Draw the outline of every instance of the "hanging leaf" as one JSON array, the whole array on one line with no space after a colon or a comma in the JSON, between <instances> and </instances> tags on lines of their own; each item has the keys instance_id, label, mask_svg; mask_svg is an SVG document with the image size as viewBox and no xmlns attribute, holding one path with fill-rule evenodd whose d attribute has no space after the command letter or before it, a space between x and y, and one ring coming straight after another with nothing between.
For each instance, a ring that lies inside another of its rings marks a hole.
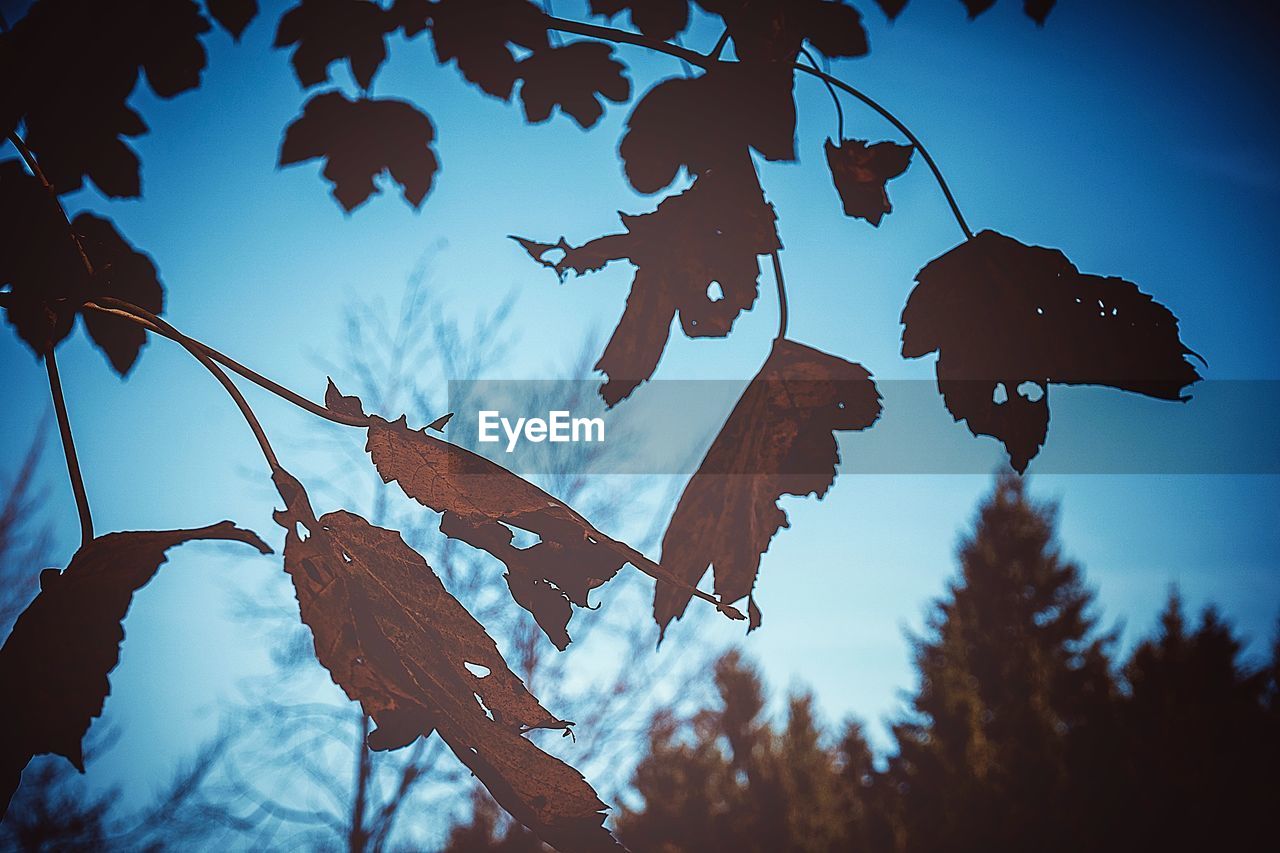
<instances>
[{"instance_id":1,"label":"hanging leaf","mask_svg":"<svg viewBox=\"0 0 1280 853\"><path fill-rule=\"evenodd\" d=\"M995 5L996 0L961 0L968 12L970 19L974 19Z\"/></svg>"},{"instance_id":2,"label":"hanging leaf","mask_svg":"<svg viewBox=\"0 0 1280 853\"><path fill-rule=\"evenodd\" d=\"M608 17L616 16L624 10L628 11L632 25L644 36L660 41L672 40L689 25L689 0L589 0L591 14Z\"/></svg>"},{"instance_id":3,"label":"hanging leaf","mask_svg":"<svg viewBox=\"0 0 1280 853\"><path fill-rule=\"evenodd\" d=\"M891 20L895 20L907 4L908 0L876 0L877 4L886 16Z\"/></svg>"},{"instance_id":4,"label":"hanging leaf","mask_svg":"<svg viewBox=\"0 0 1280 853\"><path fill-rule=\"evenodd\" d=\"M206 0L205 4L209 15L238 42L250 22L257 16L259 9L257 0Z\"/></svg>"},{"instance_id":5,"label":"hanging leaf","mask_svg":"<svg viewBox=\"0 0 1280 853\"><path fill-rule=\"evenodd\" d=\"M612 407L653 375L667 342L673 317L679 315L684 332L691 337L721 337L727 335L738 315L753 306L758 293L759 256L780 249L773 209L765 200L745 152L737 168L723 167L705 171L687 191L664 199L653 213L621 216L628 233L602 237L575 248L563 241L553 245L516 238L532 257L561 275L598 270L611 260L629 259L637 268L623 316L595 368L609 377L600 392L607 405ZM555 250L564 252L558 261L547 259Z\"/></svg>"},{"instance_id":6,"label":"hanging leaf","mask_svg":"<svg viewBox=\"0 0 1280 853\"><path fill-rule=\"evenodd\" d=\"M35 152L47 177L60 194L79 189L87 175L109 197L136 197L140 192L137 157L122 138L145 134L147 127L126 102L141 74L158 97L169 98L198 86L208 58L199 36L212 29L196 4L190 0L141 0L108 4L97 0L37 0L7 34L0 35L0 62L11 81L20 75L22 85L9 85L0 100L0 131L6 134L24 121L26 143Z\"/></svg>"},{"instance_id":7,"label":"hanging leaf","mask_svg":"<svg viewBox=\"0 0 1280 853\"><path fill-rule=\"evenodd\" d=\"M903 312L903 356L913 359L937 351L937 385L953 418L965 421L973 434L993 436L1004 444L1014 468L1022 472L1044 443L1049 419L1048 396L1049 384L1102 385L1168 400L1185 400L1183 389L1201 378L1186 356L1195 355L1179 339L1177 317L1129 281L1083 274L1058 250L1029 246L992 231L984 231L933 261L918 273L916 285Z\"/></svg>"},{"instance_id":8,"label":"hanging leaf","mask_svg":"<svg viewBox=\"0 0 1280 853\"><path fill-rule=\"evenodd\" d=\"M776 503L784 495L823 497L833 483L840 458L834 431L862 430L871 426L881 414L880 396L869 373L862 366L789 340L777 340L766 362L744 392L682 494L663 539L661 566L684 583L682 588L659 581L655 592L654 616L663 634L673 619L681 618L689 602L688 588L697 585L710 566L714 571L714 588L721 601L735 602L749 595L749 631L760 625L760 614L752 594L762 555L779 529L788 526L786 515Z\"/></svg>"},{"instance_id":9,"label":"hanging leaf","mask_svg":"<svg viewBox=\"0 0 1280 853\"><path fill-rule=\"evenodd\" d=\"M697 0L700 6L723 19L734 44L735 53L741 61L751 63L780 63L788 66L795 61L803 42L807 41L822 54L832 58L861 56L868 52L867 38L858 10L835 0Z\"/></svg>"},{"instance_id":10,"label":"hanging leaf","mask_svg":"<svg viewBox=\"0 0 1280 853\"><path fill-rule=\"evenodd\" d=\"M572 605L589 608L588 594L611 579L628 562L653 577L661 577L678 584L677 580L632 548L601 533L573 509L541 489L487 459L428 434L426 430L410 430L403 416L394 423L370 414L366 449L384 482L398 482L405 494L442 515L440 532L492 554L506 565L505 577L514 599L533 615L548 638L562 651L570 642L567 627ZM331 382L325 400L331 410L364 414L359 398L341 395ZM513 545L515 528L534 534L540 541L522 549ZM731 618L743 618L734 608L720 607Z\"/></svg>"},{"instance_id":11,"label":"hanging leaf","mask_svg":"<svg viewBox=\"0 0 1280 853\"><path fill-rule=\"evenodd\" d=\"M435 131L429 117L407 102L391 99L369 99L349 100L339 91L330 91L315 96L304 106L303 114L286 129L280 152L280 165L285 166L317 158L326 159L323 175L334 186L333 195L348 213L380 191L373 179L385 171L401 187L403 198L418 208L431 188L439 164L432 147Z\"/></svg>"},{"instance_id":12,"label":"hanging leaf","mask_svg":"<svg viewBox=\"0 0 1280 853\"><path fill-rule=\"evenodd\" d=\"M0 258L0 286L9 286L4 303L8 321L39 358L50 351L70 333L76 315L84 301L95 296L111 296L129 301L157 314L163 310L164 290L151 259L131 246L108 219L82 212L69 225L48 191L17 160L0 161L0 227L11 242ZM145 342L146 332L132 323L90 311L83 316L91 338L121 376L128 374ZM90 279L72 234L78 239L95 271Z\"/></svg>"},{"instance_id":13,"label":"hanging leaf","mask_svg":"<svg viewBox=\"0 0 1280 853\"><path fill-rule=\"evenodd\" d=\"M1025 14L1035 20L1039 25L1043 25L1055 4L1056 0L1024 0L1023 7ZM996 0L961 0L968 11L970 19L977 17L995 5Z\"/></svg>"},{"instance_id":14,"label":"hanging leaf","mask_svg":"<svg viewBox=\"0 0 1280 853\"><path fill-rule=\"evenodd\" d=\"M626 132L618 148L628 180L636 190L646 193L658 192L675 181L683 167L692 177L714 169L737 169L749 147L771 161L795 160L795 110L792 72L744 63L723 63L694 78L674 78L657 84L641 98L628 120Z\"/></svg>"},{"instance_id":15,"label":"hanging leaf","mask_svg":"<svg viewBox=\"0 0 1280 853\"><path fill-rule=\"evenodd\" d=\"M519 72L512 44L535 52L549 48L545 13L528 0L441 0L422 13L429 15L437 59L443 64L453 60L464 77L487 93L505 100L509 99ZM415 25L406 25L406 32L414 29Z\"/></svg>"},{"instance_id":16,"label":"hanging leaf","mask_svg":"<svg viewBox=\"0 0 1280 853\"><path fill-rule=\"evenodd\" d=\"M576 42L562 47L553 47L536 51L518 64L518 72L523 78L520 93L527 120L535 123L547 120L556 105L585 129L593 126L604 113L598 95L615 102L625 102L630 96L630 83L624 75L625 67L612 57L611 45L593 42Z\"/></svg>"},{"instance_id":17,"label":"hanging leaf","mask_svg":"<svg viewBox=\"0 0 1280 853\"><path fill-rule=\"evenodd\" d=\"M572 724L555 717L543 708L506 664L482 626L449 594L429 565L396 532L373 526L359 516L341 510L316 518L302 486L288 473L277 469L273 478L286 506L275 517L286 530L285 569L293 581L303 622L311 628L317 658L349 697L358 702L378 727L367 738L371 749L397 749L435 731L508 812L547 843L567 852L619 849L603 824L605 805L579 773L521 736L530 729L564 729L567 734Z\"/></svg>"},{"instance_id":18,"label":"hanging leaf","mask_svg":"<svg viewBox=\"0 0 1280 853\"><path fill-rule=\"evenodd\" d=\"M368 0L302 0L281 17L273 46L279 49L296 45L291 61L300 84L308 88L328 81L330 64L344 59L348 61L354 78L361 88L368 90L378 70L387 57L385 35L397 26L397 21L377 4Z\"/></svg>"},{"instance_id":19,"label":"hanging leaf","mask_svg":"<svg viewBox=\"0 0 1280 853\"><path fill-rule=\"evenodd\" d=\"M30 758L47 752L63 756L83 773L82 740L93 718L100 716L109 688L108 675L117 665L124 633L122 625L135 592L152 579L171 547L193 540L243 541L265 554L271 550L253 533L225 522L192 530L122 532L100 536L83 546L73 557L66 570L46 569L40 575L41 592L19 617L0 651L0 679L6 699L6 723L0 730L0 793L6 809Z\"/></svg>"},{"instance_id":20,"label":"hanging leaf","mask_svg":"<svg viewBox=\"0 0 1280 853\"><path fill-rule=\"evenodd\" d=\"M915 147L886 141L868 145L867 140L842 140L838 147L832 140L826 140L825 147L827 162L847 216L865 219L877 228L885 214L893 211L886 190L887 181L902 174L908 166Z\"/></svg>"}]
</instances>

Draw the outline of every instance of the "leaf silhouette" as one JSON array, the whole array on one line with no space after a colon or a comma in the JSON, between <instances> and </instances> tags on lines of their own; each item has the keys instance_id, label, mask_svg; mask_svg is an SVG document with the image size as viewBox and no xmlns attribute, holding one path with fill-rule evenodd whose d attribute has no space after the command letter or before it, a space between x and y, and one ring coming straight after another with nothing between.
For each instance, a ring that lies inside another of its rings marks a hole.
<instances>
[{"instance_id":1,"label":"leaf silhouette","mask_svg":"<svg viewBox=\"0 0 1280 853\"><path fill-rule=\"evenodd\" d=\"M110 688L107 675L117 666L124 633L122 625L135 592L152 579L171 547L193 540L241 541L269 554L271 550L253 533L226 522L191 530L121 532L97 537L76 552L66 570L46 569L40 575L41 592L19 617L0 651L0 684L4 685L7 704L6 721L0 732L0 793L6 809L24 768L33 756L48 753L62 755L83 773L82 739L93 718L100 715Z\"/></svg>"},{"instance_id":2,"label":"leaf silhouette","mask_svg":"<svg viewBox=\"0 0 1280 853\"><path fill-rule=\"evenodd\" d=\"M630 83L624 75L625 67L613 58L611 45L592 42L576 42L562 47L553 47L536 51L518 64L518 72L523 78L520 94L527 120L535 123L547 120L556 105L585 129L595 124L604 112L597 94L615 102L625 102L630 96Z\"/></svg>"},{"instance_id":3,"label":"leaf silhouette","mask_svg":"<svg viewBox=\"0 0 1280 853\"><path fill-rule=\"evenodd\" d=\"M273 46L279 48L297 45L292 56L292 63L300 83L307 88L328 81L330 64L344 59L348 60L354 79L366 91L387 55L385 40L386 33L396 27L397 21L377 4L368 0L302 0L281 18Z\"/></svg>"},{"instance_id":4,"label":"leaf silhouette","mask_svg":"<svg viewBox=\"0 0 1280 853\"><path fill-rule=\"evenodd\" d=\"M482 626L448 592L424 559L406 544L397 532L374 526L355 514L337 510L317 519L300 484L288 473L278 469L272 477L287 505L275 517L286 530L285 569L293 581L302 619L313 632L316 655L335 681L378 724L367 740L373 749L397 749L435 731L508 812L546 842L564 851L619 849L602 824L606 807L576 769L545 753L521 735L534 728L569 730L570 723L556 718L543 708L506 664Z\"/></svg>"},{"instance_id":5,"label":"leaf silhouette","mask_svg":"<svg viewBox=\"0 0 1280 853\"><path fill-rule=\"evenodd\" d=\"M723 63L694 78L673 78L655 85L640 100L628 120L626 132L618 147L628 181L639 192L654 193L672 184L684 167L693 177L712 169L737 169L749 147L771 161L795 160L795 109L792 72L744 63Z\"/></svg>"},{"instance_id":6,"label":"leaf silhouette","mask_svg":"<svg viewBox=\"0 0 1280 853\"><path fill-rule=\"evenodd\" d=\"M907 4L908 0L876 0L876 3L890 20L896 19Z\"/></svg>"},{"instance_id":7,"label":"leaf silhouette","mask_svg":"<svg viewBox=\"0 0 1280 853\"><path fill-rule=\"evenodd\" d=\"M686 28L689 22L689 0L589 0L590 12L595 15L613 17L624 10L628 11L632 25L642 34L651 39L666 41L672 39Z\"/></svg>"},{"instance_id":8,"label":"leaf silhouette","mask_svg":"<svg viewBox=\"0 0 1280 853\"><path fill-rule=\"evenodd\" d=\"M259 9L257 0L206 0L205 5L210 16L238 42L250 22L257 16Z\"/></svg>"},{"instance_id":9,"label":"leaf silhouette","mask_svg":"<svg viewBox=\"0 0 1280 853\"><path fill-rule=\"evenodd\" d=\"M85 300L94 296L112 296L130 301L157 314L163 310L164 292L151 259L131 246L107 219L82 212L69 225L49 193L17 160L0 161L0 227L12 243L0 258L0 285L11 288L4 294L7 319L38 357L48 353L71 332L76 313ZM146 340L145 331L125 321L92 312L84 316L87 332L121 376L128 374ZM72 236L74 231L95 271L90 279Z\"/></svg>"},{"instance_id":10,"label":"leaf silhouette","mask_svg":"<svg viewBox=\"0 0 1280 853\"><path fill-rule=\"evenodd\" d=\"M1023 6L1025 14L1035 20L1039 25L1043 25L1055 4L1056 0L1024 0ZM968 11L970 19L977 17L995 5L996 0L961 0Z\"/></svg>"},{"instance_id":11,"label":"leaf silhouette","mask_svg":"<svg viewBox=\"0 0 1280 853\"><path fill-rule=\"evenodd\" d=\"M560 275L598 270L609 261L626 258L637 267L623 316L595 367L609 378L600 391L607 405L614 406L654 373L668 339L672 319L678 314L685 333L691 337L726 336L738 314L754 305L758 290L759 256L780 248L773 208L766 202L746 153L742 152L738 168L720 167L704 172L687 191L664 199L653 213L621 216L628 233L602 237L575 248L562 241L554 246L517 238L534 258ZM565 252L559 262L546 259L553 249ZM713 298L709 289L717 283L721 294Z\"/></svg>"},{"instance_id":12,"label":"leaf silhouette","mask_svg":"<svg viewBox=\"0 0 1280 853\"><path fill-rule=\"evenodd\" d=\"M380 191L373 179L385 171L401 188L404 199L417 209L430 190L439 164L431 146L436 133L429 117L407 102L393 99L348 99L339 91L329 91L315 96L304 105L303 114L286 129L280 152L280 165L285 166L316 158L326 159L323 176L333 184L333 195L346 211L350 212Z\"/></svg>"},{"instance_id":13,"label":"leaf silhouette","mask_svg":"<svg viewBox=\"0 0 1280 853\"><path fill-rule=\"evenodd\" d=\"M847 216L865 219L877 228L885 214L893 211L885 187L887 181L902 174L908 166L915 147L886 141L868 145L867 140L842 140L838 147L830 138L825 144L827 162Z\"/></svg>"},{"instance_id":14,"label":"leaf silhouette","mask_svg":"<svg viewBox=\"0 0 1280 853\"><path fill-rule=\"evenodd\" d=\"M903 357L916 358L937 351L937 385L953 418L965 421L973 434L993 436L1005 445L1014 468L1023 471L1045 441L1049 418L1048 395L1050 383L1102 385L1168 400L1185 400L1181 390L1201 378L1186 356L1195 355L1179 339L1177 317L1128 280L1082 274L1059 250L1028 246L994 231L984 231L923 267L903 312Z\"/></svg>"},{"instance_id":15,"label":"leaf silhouette","mask_svg":"<svg viewBox=\"0 0 1280 853\"><path fill-rule=\"evenodd\" d=\"M862 56L868 52L867 37L857 10L836 0L697 0L701 7L723 18L740 61L751 63L781 63L788 66L795 60L804 40L829 58Z\"/></svg>"},{"instance_id":16,"label":"leaf silhouette","mask_svg":"<svg viewBox=\"0 0 1280 853\"><path fill-rule=\"evenodd\" d=\"M94 273L88 284L88 297L109 296L124 300L156 314L163 313L164 290L152 260L129 244L117 231L111 221L89 213L81 213L70 223L94 269ZM147 339L145 330L125 320L96 312L83 314L86 329L93 341L107 356L114 369L123 377L130 371Z\"/></svg>"},{"instance_id":17,"label":"leaf silhouette","mask_svg":"<svg viewBox=\"0 0 1280 853\"><path fill-rule=\"evenodd\" d=\"M466 79L487 93L505 100L509 98L518 75L516 58L511 48L513 44L534 52L549 48L546 26L546 14L529 0L441 0L425 12L430 15L435 49L438 61L443 64L452 60Z\"/></svg>"},{"instance_id":18,"label":"leaf silhouette","mask_svg":"<svg viewBox=\"0 0 1280 853\"><path fill-rule=\"evenodd\" d=\"M762 556L778 529L788 526L786 515L776 504L782 495L823 497L834 481L839 452L833 431L868 429L881 414L880 396L869 373L860 365L786 339L778 339L762 368L745 390L683 492L663 538L661 565L687 585L696 585L710 566L714 571L714 589L723 602L734 602L749 595L750 631L761 624L752 592ZM688 590L659 581L655 590L654 616L663 634L673 619L681 618L689 602Z\"/></svg>"},{"instance_id":19,"label":"leaf silhouette","mask_svg":"<svg viewBox=\"0 0 1280 853\"><path fill-rule=\"evenodd\" d=\"M25 121L25 141L39 158L42 168L59 193L78 190L86 175L109 197L134 197L140 193L137 157L121 138L142 135L148 128L126 103L141 73L157 96L169 98L198 86L208 58L199 36L212 28L192 0L140 0L128 3L104 3L93 0L38 0L7 34L0 35L0 66L21 76L23 83L0 98L0 129L6 134Z\"/></svg>"}]
</instances>

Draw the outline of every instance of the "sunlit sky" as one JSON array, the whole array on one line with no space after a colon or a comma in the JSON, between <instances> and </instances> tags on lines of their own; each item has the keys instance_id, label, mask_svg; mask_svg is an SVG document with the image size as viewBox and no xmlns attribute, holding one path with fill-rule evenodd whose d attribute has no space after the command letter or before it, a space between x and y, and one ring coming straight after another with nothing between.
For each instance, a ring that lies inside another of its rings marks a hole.
<instances>
[{"instance_id":1,"label":"sunlit sky","mask_svg":"<svg viewBox=\"0 0 1280 853\"><path fill-rule=\"evenodd\" d=\"M580 241L617 228L616 211L644 212L655 204L627 188L615 151L627 110L616 107L589 133L562 117L528 128L519 108L483 95L434 61L427 39L394 40L374 93L414 100L433 116L442 171L420 213L387 191L348 217L329 196L316 163L276 170L279 135L304 102L284 52L270 50L278 3L235 44L220 30L209 38L210 62L201 90L164 102L139 89L133 100L152 130L135 144L143 163L143 201L107 202L89 189L65 198L69 208L106 211L130 240L155 258L168 291L166 314L174 324L306 394L322 395L325 376L316 358L335 357L352 300L397 301L410 271L429 260L432 287L452 314L470 318L514 293L518 356L489 378L558 378L588 337L609 332L621 312L631 273L625 264L560 286L504 235ZM1191 2L1106 3L1063 0L1040 30L1009 0L970 23L960 3L914 1L892 26L871 2L861 3L871 37L871 57L834 63L833 69L903 117L938 159L971 225L1061 249L1084 271L1130 278L1178 314L1184 341L1208 359L1207 378L1279 380L1280 301L1272 262L1280 232L1280 122L1276 109L1277 71L1262 29ZM846 468L825 500L785 499L790 521L764 558L757 591L765 626L742 642L777 690L812 689L826 718L862 717L879 747L914 678L908 639L955 569L954 548L990 483L990 475L857 475L861 436L841 439ZM1219 604L1262 655L1280 614L1278 480L1273 456L1253 475L1099 475L1031 474L1034 494L1061 501L1060 536L1065 552L1084 566L1106 626L1123 622L1126 644L1150 630L1171 584L1179 584L1190 607ZM276 502L254 441L225 395L178 347L154 341L124 383L78 333L58 353L98 530L198 526L229 517L280 543L269 513ZM761 181L780 216L793 338L863 363L880 379L930 379L933 361L900 358L898 316L916 271L961 238L931 175L918 162L890 187L895 209L878 229L842 216L821 152L835 121L828 93L815 80L799 80L799 164L762 164ZM230 618L228 588L254 588L279 562L195 545L179 550L136 600L105 716L124 736L101 761L100 780L144 786L214 728L213 708L268 662ZM1159 444L1166 417L1240 423L1259 415L1250 405L1212 412L1091 389L1054 389L1048 453L1060 437L1082 455L1125 431L1130 442ZM725 340L671 339L658 378L748 378L765 358L778 320L766 274L760 300ZM38 425L50 419L44 371L14 335L1 335L6 471L15 469ZM300 473L335 469L315 448L314 435L343 433L258 392L251 394L287 466ZM78 542L74 506L53 440L42 465L48 519L57 531L49 562L63 566ZM738 637L739 626L704 621L674 629L658 654ZM622 47L638 90L682 70L674 60ZM849 136L898 138L878 116L846 102ZM985 447L996 470L997 446L952 423L938 400L934 415L955 440ZM1207 455L1246 439L1229 430L1202 434ZM684 38L689 46L709 48L718 33L700 19ZM585 5L558 0L556 13L582 19ZM440 412L410 412L422 424ZM876 430L894 428L892 410Z\"/></svg>"}]
</instances>

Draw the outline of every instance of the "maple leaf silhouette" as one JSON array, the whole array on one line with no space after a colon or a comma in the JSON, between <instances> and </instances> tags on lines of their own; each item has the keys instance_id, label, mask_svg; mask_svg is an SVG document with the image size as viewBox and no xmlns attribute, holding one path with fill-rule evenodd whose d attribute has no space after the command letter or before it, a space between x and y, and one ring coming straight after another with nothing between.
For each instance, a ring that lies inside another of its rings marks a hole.
<instances>
[{"instance_id":1,"label":"maple leaf silhouette","mask_svg":"<svg viewBox=\"0 0 1280 853\"><path fill-rule=\"evenodd\" d=\"M78 190L86 175L109 197L136 197L140 191L137 157L121 138L143 135L148 128L126 102L141 74L158 97L169 98L198 86L208 59L200 36L212 28L192 0L142 0L126 3L105 3L94 0L37 0L9 32L0 36L0 67L20 72L24 85L11 87L0 100L0 132L9 133L21 122L25 122L25 141L36 154L46 175L60 193Z\"/></svg>"},{"instance_id":2,"label":"maple leaf silhouette","mask_svg":"<svg viewBox=\"0 0 1280 853\"><path fill-rule=\"evenodd\" d=\"M316 656L335 681L378 725L368 738L370 749L397 749L435 731L508 812L547 843L563 850L613 850L619 847L602 824L607 807L577 770L544 752L522 735L532 729L568 729L571 724L550 714L511 671L483 627L450 595L429 565L393 531L378 527L351 513L337 510L317 519L301 485L288 473L278 469L272 477L286 505L275 518L286 529L285 568L293 582L303 621L312 631Z\"/></svg>"},{"instance_id":3,"label":"maple leaf silhouette","mask_svg":"<svg viewBox=\"0 0 1280 853\"><path fill-rule=\"evenodd\" d=\"M523 79L520 94L527 120L535 123L547 120L556 105L585 129L595 124L604 112L597 94L615 102L625 102L630 96L630 83L624 75L625 67L612 57L613 50L610 45L593 42L576 42L562 47L553 47L536 51L518 64L518 72Z\"/></svg>"},{"instance_id":4,"label":"maple leaf silhouette","mask_svg":"<svg viewBox=\"0 0 1280 853\"><path fill-rule=\"evenodd\" d=\"M792 64L805 40L829 58L863 56L868 50L867 37L857 10L837 0L698 0L699 6L723 19L740 61Z\"/></svg>"},{"instance_id":5,"label":"maple leaf silhouette","mask_svg":"<svg viewBox=\"0 0 1280 853\"><path fill-rule=\"evenodd\" d=\"M842 201L845 215L864 219L878 227L884 214L893 211L885 187L887 181L902 174L908 166L914 147L886 141L868 145L867 140L842 140L838 146L829 138L825 144L825 152L834 183Z\"/></svg>"},{"instance_id":6,"label":"maple leaf silhouette","mask_svg":"<svg viewBox=\"0 0 1280 853\"><path fill-rule=\"evenodd\" d=\"M673 317L679 315L684 332L691 337L727 336L737 315L753 306L758 292L759 256L780 248L773 209L766 203L746 152L738 168L719 167L705 171L687 191L664 199L653 213L621 216L628 233L602 237L575 248L562 241L554 246L518 238L528 253L560 275L597 270L610 261L626 258L637 267L623 316L595 367L609 377L600 394L611 408L653 374L667 342ZM553 263L546 258L554 250L563 250L563 257ZM712 284L719 284L719 295L711 295Z\"/></svg>"},{"instance_id":7,"label":"maple leaf silhouette","mask_svg":"<svg viewBox=\"0 0 1280 853\"><path fill-rule=\"evenodd\" d=\"M238 42L250 22L257 16L259 9L257 0L204 0L209 15Z\"/></svg>"},{"instance_id":8,"label":"maple leaf silhouette","mask_svg":"<svg viewBox=\"0 0 1280 853\"><path fill-rule=\"evenodd\" d=\"M379 192L373 178L386 171L401 188L403 197L415 208L419 207L431 188L439 164L431 147L435 132L429 117L408 102L392 99L347 99L340 91L330 91L313 96L304 106L302 115L286 128L278 164L285 166L317 158L326 159L323 176L333 184L333 195L348 213Z\"/></svg>"},{"instance_id":9,"label":"maple leaf silhouette","mask_svg":"<svg viewBox=\"0 0 1280 853\"><path fill-rule=\"evenodd\" d=\"M627 9L632 24L639 32L649 38L661 41L671 40L686 28L689 22L689 0L590 0L589 7L592 14L612 18Z\"/></svg>"},{"instance_id":10,"label":"maple leaf silhouette","mask_svg":"<svg viewBox=\"0 0 1280 853\"><path fill-rule=\"evenodd\" d=\"M949 411L957 421L964 420L973 434L993 436L1004 444L1014 468L1022 473L1044 442L1049 422L1049 384L1102 385L1168 400L1185 400L1183 389L1201 378L1186 356L1195 355L1179 339L1177 317L1128 280L1082 274L1059 250L1028 246L994 231L984 231L923 267L902 314L904 357L915 358L937 351L937 384Z\"/></svg>"},{"instance_id":11,"label":"maple leaf silhouette","mask_svg":"<svg viewBox=\"0 0 1280 853\"><path fill-rule=\"evenodd\" d=\"M683 167L694 177L712 168L736 167L749 147L771 161L795 159L795 110L792 72L759 67L746 63L724 63L695 78L672 78L655 85L640 99L630 116L619 149L626 176L636 191L654 193L672 184Z\"/></svg>"},{"instance_id":12,"label":"maple leaf silhouette","mask_svg":"<svg viewBox=\"0 0 1280 853\"><path fill-rule=\"evenodd\" d=\"M305 87L311 87L329 80L328 68L332 63L346 59L358 84L366 91L371 86L373 78L387 56L385 37L399 23L377 4L368 0L303 0L281 17L273 46L279 48L297 45L292 56L292 63L299 81Z\"/></svg>"},{"instance_id":13,"label":"maple leaf silhouette","mask_svg":"<svg viewBox=\"0 0 1280 853\"><path fill-rule=\"evenodd\" d=\"M690 586L696 585L709 567L713 567L715 592L727 603L751 595L762 556L776 532L787 525L786 514L776 504L782 495L823 497L834 481L840 456L833 431L862 430L871 426L881 414L880 396L869 373L860 365L786 339L778 339L762 368L745 390L683 492L663 537L661 565ZM662 632L685 611L690 599L686 589L659 581L655 590L654 616ZM760 625L760 612L751 596L749 630Z\"/></svg>"},{"instance_id":14,"label":"maple leaf silhouette","mask_svg":"<svg viewBox=\"0 0 1280 853\"><path fill-rule=\"evenodd\" d=\"M65 570L47 569L40 574L41 592L19 617L0 651L0 684L4 684L7 706L5 724L0 730L0 793L6 809L26 765L33 756L50 752L63 756L83 773L82 740L93 718L100 715L110 688L107 675L117 666L124 633L122 624L135 593L152 579L171 547L193 540L243 541L265 554L271 551L254 533L227 522L191 530L121 532L97 537L78 550Z\"/></svg>"},{"instance_id":15,"label":"maple leaf silhouette","mask_svg":"<svg viewBox=\"0 0 1280 853\"><path fill-rule=\"evenodd\" d=\"M0 285L10 286L4 300L7 319L38 357L48 353L70 333L77 312L85 301L97 295L121 298L157 314L163 311L164 290L151 259L131 246L107 219L88 213L79 214L69 225L50 194L17 160L0 161L0 226L13 244L0 258ZM86 331L122 377L129 372L146 340L146 331L126 321L92 312L84 316ZM77 237L95 273L90 278L71 235Z\"/></svg>"},{"instance_id":16,"label":"maple leaf silhouette","mask_svg":"<svg viewBox=\"0 0 1280 853\"><path fill-rule=\"evenodd\" d=\"M441 0L422 13L429 15L437 60L443 64L453 60L464 77L487 93L505 100L509 98L518 75L516 58L510 46L515 45L533 51L545 50L549 47L545 13L528 0ZM406 25L406 32L413 28Z\"/></svg>"}]
</instances>

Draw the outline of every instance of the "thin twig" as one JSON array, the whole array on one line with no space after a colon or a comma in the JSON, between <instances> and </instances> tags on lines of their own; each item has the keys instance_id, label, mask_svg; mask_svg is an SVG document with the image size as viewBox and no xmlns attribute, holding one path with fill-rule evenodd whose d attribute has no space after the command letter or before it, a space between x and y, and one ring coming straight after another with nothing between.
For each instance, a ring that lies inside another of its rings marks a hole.
<instances>
[{"instance_id":1,"label":"thin twig","mask_svg":"<svg viewBox=\"0 0 1280 853\"><path fill-rule=\"evenodd\" d=\"M49 194L67 226L69 235L75 246L89 276L93 276L94 268L80 240L79 236L75 233L65 209L62 205L56 189L47 179L30 149L16 132L12 132L7 135L9 140L14 146L29 169Z\"/></svg>"},{"instance_id":2,"label":"thin twig","mask_svg":"<svg viewBox=\"0 0 1280 853\"><path fill-rule=\"evenodd\" d=\"M711 51L707 54L707 58L711 60L718 60L722 54L730 37L729 29L726 28Z\"/></svg>"},{"instance_id":3,"label":"thin twig","mask_svg":"<svg viewBox=\"0 0 1280 853\"><path fill-rule=\"evenodd\" d=\"M836 90L830 81L824 79L823 81L831 97L836 112L837 120L837 142L840 143L845 140L843 108ZM802 48L801 53L805 56L815 69L819 69L818 63L809 50Z\"/></svg>"},{"instance_id":4,"label":"thin twig","mask_svg":"<svg viewBox=\"0 0 1280 853\"><path fill-rule=\"evenodd\" d=\"M68 473L79 515L82 547L89 544L94 538L93 524L87 495L72 435L70 423L55 356L52 348L44 357L53 404L60 432Z\"/></svg>"},{"instance_id":5,"label":"thin twig","mask_svg":"<svg viewBox=\"0 0 1280 853\"><path fill-rule=\"evenodd\" d=\"M782 268L778 251L776 250L771 253L776 286L779 304L779 329L775 340L781 340L786 337L788 322L788 304Z\"/></svg>"}]
</instances>

